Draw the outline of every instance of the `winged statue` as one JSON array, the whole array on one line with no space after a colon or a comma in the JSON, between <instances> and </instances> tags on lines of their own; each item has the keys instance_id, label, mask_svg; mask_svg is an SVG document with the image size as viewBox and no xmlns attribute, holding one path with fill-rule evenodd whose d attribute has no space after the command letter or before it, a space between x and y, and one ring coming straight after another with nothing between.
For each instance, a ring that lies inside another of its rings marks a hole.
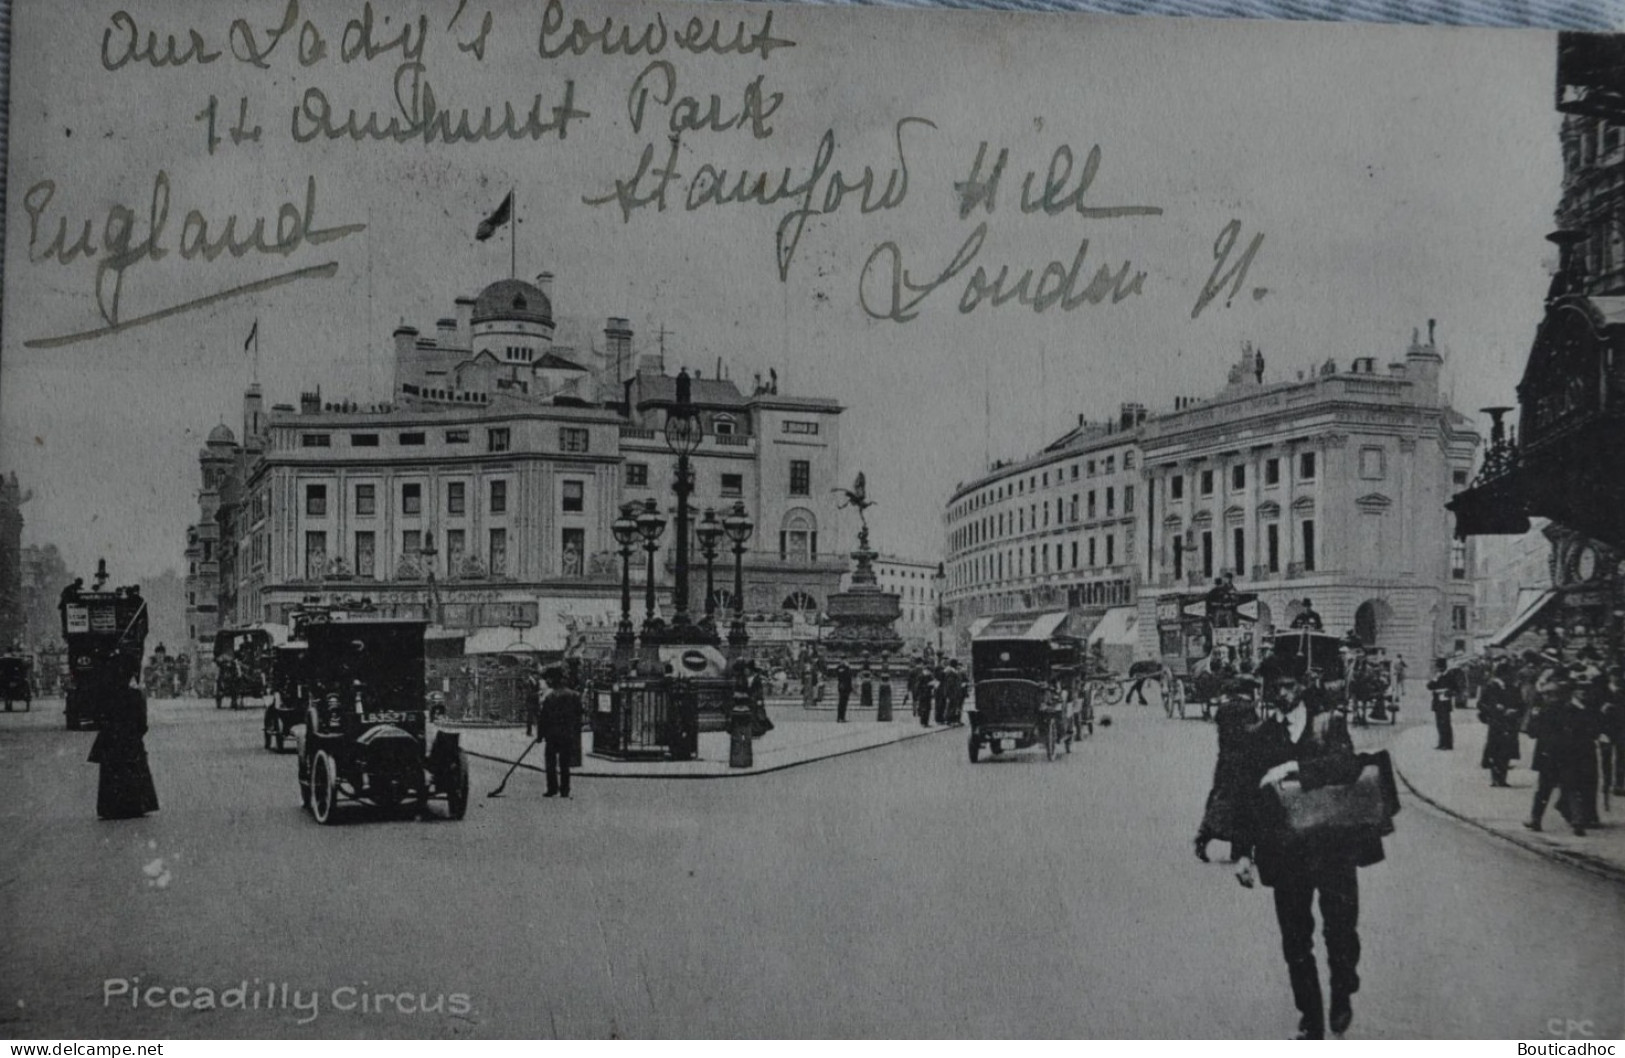
<instances>
[{"instance_id":1,"label":"winged statue","mask_svg":"<svg viewBox=\"0 0 1625 1058\"><path fill-rule=\"evenodd\" d=\"M865 512L870 507L874 506L876 502L867 498L865 474L858 472L851 488L837 488L830 490L845 497L843 502L837 504L837 509L852 507L858 511L861 526L860 535L861 546L867 549L868 529Z\"/></svg>"}]
</instances>

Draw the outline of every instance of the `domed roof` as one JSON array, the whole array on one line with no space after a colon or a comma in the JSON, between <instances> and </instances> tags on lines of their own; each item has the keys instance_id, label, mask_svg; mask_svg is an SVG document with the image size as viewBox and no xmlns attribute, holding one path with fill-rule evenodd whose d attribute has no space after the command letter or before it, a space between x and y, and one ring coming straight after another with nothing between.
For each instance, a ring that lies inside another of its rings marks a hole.
<instances>
[{"instance_id":1,"label":"domed roof","mask_svg":"<svg viewBox=\"0 0 1625 1058\"><path fill-rule=\"evenodd\" d=\"M222 423L211 430L207 439L207 444L211 446L220 445L234 445L236 441L233 431L229 427Z\"/></svg>"},{"instance_id":2,"label":"domed roof","mask_svg":"<svg viewBox=\"0 0 1625 1058\"><path fill-rule=\"evenodd\" d=\"M478 296L472 313L472 321L476 323L493 320L513 320L549 324L553 323L550 301L541 289L530 283L516 279L504 279L488 285Z\"/></svg>"}]
</instances>

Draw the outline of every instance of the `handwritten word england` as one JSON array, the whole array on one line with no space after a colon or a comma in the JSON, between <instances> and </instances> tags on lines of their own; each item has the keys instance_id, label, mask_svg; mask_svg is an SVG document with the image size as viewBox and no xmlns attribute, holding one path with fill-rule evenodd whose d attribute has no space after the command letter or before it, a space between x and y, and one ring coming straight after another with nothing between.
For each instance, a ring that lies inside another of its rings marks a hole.
<instances>
[{"instance_id":1,"label":"handwritten word england","mask_svg":"<svg viewBox=\"0 0 1625 1058\"><path fill-rule=\"evenodd\" d=\"M28 264L71 266L80 261L95 261L93 289L98 312L106 327L74 335L29 341L30 347L49 347L106 335L221 299L312 274L332 275L336 264L301 270L216 293L127 320L122 313L122 294L127 273L143 264L161 261L174 251L182 261L209 264L221 257L289 257L307 247L335 242L365 231L365 223L351 223L321 228L316 226L318 188L315 176L307 178L303 203L283 202L272 218L230 216L212 219L198 209L188 210L172 245L169 229L171 190L168 172L160 170L154 180L143 233L137 210L118 202L108 209L98 236L96 220L88 218L79 223L50 213L58 185L51 179L38 180L24 192L23 203L28 219Z\"/></svg>"}]
</instances>

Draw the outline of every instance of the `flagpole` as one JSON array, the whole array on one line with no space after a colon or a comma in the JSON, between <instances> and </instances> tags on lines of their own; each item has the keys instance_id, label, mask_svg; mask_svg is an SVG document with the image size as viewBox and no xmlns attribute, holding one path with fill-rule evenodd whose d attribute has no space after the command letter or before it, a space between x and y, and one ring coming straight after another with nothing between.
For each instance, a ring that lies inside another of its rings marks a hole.
<instances>
[{"instance_id":1,"label":"flagpole","mask_svg":"<svg viewBox=\"0 0 1625 1058\"><path fill-rule=\"evenodd\" d=\"M516 188L511 188L510 195L512 202L512 214L510 224L510 279L517 279L516 258L516 231L519 220L518 215Z\"/></svg>"}]
</instances>

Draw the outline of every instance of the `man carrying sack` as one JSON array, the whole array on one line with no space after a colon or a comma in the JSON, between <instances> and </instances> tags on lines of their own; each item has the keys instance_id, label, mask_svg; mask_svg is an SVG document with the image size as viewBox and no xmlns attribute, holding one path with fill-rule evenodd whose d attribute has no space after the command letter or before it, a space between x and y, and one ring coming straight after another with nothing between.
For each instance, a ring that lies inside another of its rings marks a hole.
<instances>
[{"instance_id":1,"label":"man carrying sack","mask_svg":"<svg viewBox=\"0 0 1625 1058\"><path fill-rule=\"evenodd\" d=\"M1273 889L1276 913L1294 999L1301 1016L1297 1039L1323 1039L1327 1024L1313 942L1315 896L1319 894L1331 988L1330 1029L1339 1038L1352 1022L1351 996L1359 989L1358 870L1384 859L1381 837L1393 829L1388 819L1398 807L1385 755L1356 756L1343 718L1333 710L1317 711L1295 676L1283 675L1275 686L1281 719L1259 723L1251 732L1244 757L1247 775L1241 779L1234 820L1238 881L1250 889L1256 880Z\"/></svg>"}]
</instances>

